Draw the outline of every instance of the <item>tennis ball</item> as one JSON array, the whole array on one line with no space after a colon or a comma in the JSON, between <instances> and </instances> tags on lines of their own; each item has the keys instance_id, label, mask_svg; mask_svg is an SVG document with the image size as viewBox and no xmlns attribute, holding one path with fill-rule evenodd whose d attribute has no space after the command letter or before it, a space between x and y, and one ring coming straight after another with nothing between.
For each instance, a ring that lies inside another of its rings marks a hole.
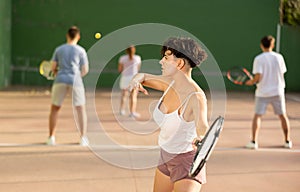
<instances>
[{"instance_id":1,"label":"tennis ball","mask_svg":"<svg viewBox=\"0 0 300 192\"><path fill-rule=\"evenodd\" d=\"M101 38L101 34L99 33L95 33L95 37L96 39L100 39Z\"/></svg>"}]
</instances>

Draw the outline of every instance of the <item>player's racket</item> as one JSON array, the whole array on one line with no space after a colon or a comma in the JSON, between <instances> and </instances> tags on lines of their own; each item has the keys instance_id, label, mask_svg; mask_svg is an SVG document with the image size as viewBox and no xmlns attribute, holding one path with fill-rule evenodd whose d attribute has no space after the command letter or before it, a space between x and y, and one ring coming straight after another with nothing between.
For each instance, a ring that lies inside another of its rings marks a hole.
<instances>
[{"instance_id":1,"label":"player's racket","mask_svg":"<svg viewBox=\"0 0 300 192\"><path fill-rule=\"evenodd\" d=\"M220 133L223 127L224 118L220 116L213 122L208 131L202 140L195 143L197 147L197 151L195 155L193 163L190 169L189 175L194 178L201 170L209 158L217 142Z\"/></svg>"},{"instance_id":2,"label":"player's racket","mask_svg":"<svg viewBox=\"0 0 300 192\"><path fill-rule=\"evenodd\" d=\"M250 72L246 69L242 67L234 67L230 69L229 69L226 74L228 79L235 84L240 85L244 85L248 80L253 79L253 77Z\"/></svg>"},{"instance_id":3,"label":"player's racket","mask_svg":"<svg viewBox=\"0 0 300 192\"><path fill-rule=\"evenodd\" d=\"M45 77L49 80L53 80L55 77L55 75L52 70L51 62L49 61L43 60L45 61L42 61L39 67L39 71L41 75Z\"/></svg>"}]
</instances>

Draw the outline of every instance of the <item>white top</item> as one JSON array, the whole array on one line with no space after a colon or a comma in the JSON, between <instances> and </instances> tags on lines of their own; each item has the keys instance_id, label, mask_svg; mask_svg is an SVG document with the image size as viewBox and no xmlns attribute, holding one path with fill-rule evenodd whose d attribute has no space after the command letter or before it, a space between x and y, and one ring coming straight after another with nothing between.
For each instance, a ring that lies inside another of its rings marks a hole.
<instances>
[{"instance_id":1,"label":"white top","mask_svg":"<svg viewBox=\"0 0 300 192\"><path fill-rule=\"evenodd\" d=\"M195 122L193 121L188 122L183 119L183 115L188 102L191 96L195 94L201 94L205 96L202 92L195 92L191 93L175 111L167 114L164 113L159 109L163 99L170 87L172 86L173 82L172 82L159 101L153 112L153 117L154 121L158 124L161 130L159 136L158 143L161 148L165 151L169 153L176 154L188 152L193 150L192 142L197 136ZM179 114L179 110L182 112ZM182 108L182 110L179 109Z\"/></svg>"},{"instance_id":2,"label":"white top","mask_svg":"<svg viewBox=\"0 0 300 192\"><path fill-rule=\"evenodd\" d=\"M255 57L253 65L253 74L255 74L260 73L261 75L259 82L256 89L255 96L260 97L268 97L280 95L283 95L285 86L284 73L287 71L284 59L282 55L278 53L274 52L264 52Z\"/></svg>"},{"instance_id":3,"label":"white top","mask_svg":"<svg viewBox=\"0 0 300 192\"><path fill-rule=\"evenodd\" d=\"M119 62L123 67L122 76L128 76L132 77L138 73L139 66L141 63L141 57L137 55L134 55L132 60L130 60L129 55L124 55L120 57Z\"/></svg>"}]
</instances>

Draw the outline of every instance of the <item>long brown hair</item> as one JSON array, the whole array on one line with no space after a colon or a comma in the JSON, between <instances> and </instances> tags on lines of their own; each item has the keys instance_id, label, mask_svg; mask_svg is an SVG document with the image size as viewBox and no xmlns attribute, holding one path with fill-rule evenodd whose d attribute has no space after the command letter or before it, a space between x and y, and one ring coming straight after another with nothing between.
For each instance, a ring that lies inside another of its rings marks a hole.
<instances>
[{"instance_id":1,"label":"long brown hair","mask_svg":"<svg viewBox=\"0 0 300 192\"><path fill-rule=\"evenodd\" d=\"M135 53L135 48L133 45L131 46L126 49L126 53L129 55L129 59L132 60Z\"/></svg>"}]
</instances>

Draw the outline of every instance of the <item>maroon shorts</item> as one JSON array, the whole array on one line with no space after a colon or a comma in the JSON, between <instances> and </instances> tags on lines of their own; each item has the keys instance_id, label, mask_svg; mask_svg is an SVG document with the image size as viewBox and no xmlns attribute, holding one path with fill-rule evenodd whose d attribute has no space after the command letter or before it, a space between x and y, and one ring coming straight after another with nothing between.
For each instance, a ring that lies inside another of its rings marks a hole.
<instances>
[{"instance_id":1,"label":"maroon shorts","mask_svg":"<svg viewBox=\"0 0 300 192\"><path fill-rule=\"evenodd\" d=\"M206 166L204 166L197 176L193 178L194 177L189 177L189 172L195 155L196 151L192 151L184 153L178 154L171 154L161 149L159 162L158 169L164 174L170 177L171 181L174 182L184 179L191 179L196 181L202 184L206 183Z\"/></svg>"}]
</instances>

